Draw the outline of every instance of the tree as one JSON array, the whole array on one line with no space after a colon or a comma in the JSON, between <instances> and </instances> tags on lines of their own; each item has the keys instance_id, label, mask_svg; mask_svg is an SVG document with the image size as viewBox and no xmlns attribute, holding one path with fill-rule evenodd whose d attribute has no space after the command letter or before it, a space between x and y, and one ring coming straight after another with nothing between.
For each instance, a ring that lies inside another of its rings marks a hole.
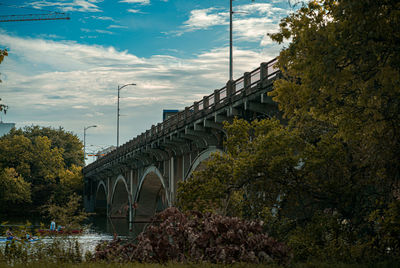
<instances>
[{"instance_id":1,"label":"tree","mask_svg":"<svg viewBox=\"0 0 400 268\"><path fill-rule=\"evenodd\" d=\"M44 207L47 214L49 218L54 219L57 224L62 226L68 231L74 229L81 228L81 223L88 218L89 214L85 212L81 207L81 201L82 197L75 194L70 195L66 204L60 206L51 199L49 201Z\"/></svg>"},{"instance_id":2,"label":"tree","mask_svg":"<svg viewBox=\"0 0 400 268\"><path fill-rule=\"evenodd\" d=\"M0 138L0 169L12 168L20 175L21 179L30 185L31 197L32 202L22 202L21 205L27 211L35 212L49 200L52 195L54 195L54 201L64 205L68 200L68 196L74 193L82 193L83 178L81 172L81 167L74 164L68 167L63 159L64 149L53 145L60 144L71 151L67 154L71 156L81 154L81 145L76 143L77 137L69 133L65 133L61 128L57 131L48 128L30 127L23 130L13 130L8 134ZM20 210L14 211L13 207L8 207L7 211L20 214ZM43 129L51 134L47 136L40 135ZM54 138L55 142L51 141L48 136ZM75 159L71 157L71 163ZM65 137L65 140L60 140ZM80 150L76 152L73 150Z\"/></svg>"},{"instance_id":3,"label":"tree","mask_svg":"<svg viewBox=\"0 0 400 268\"><path fill-rule=\"evenodd\" d=\"M7 50L4 50L0 49L0 65L2 61L3 61L5 56L8 56L8 54ZM6 112L8 108L8 106L0 103L0 112L2 112L6 113ZM0 78L0 83L2 82ZM0 100L1 102L1 97Z\"/></svg>"},{"instance_id":4,"label":"tree","mask_svg":"<svg viewBox=\"0 0 400 268\"><path fill-rule=\"evenodd\" d=\"M7 168L0 171L0 206L2 211L5 211L5 205L15 205L20 203L29 202L31 201L30 183L25 182L23 178L12 168Z\"/></svg>"},{"instance_id":5,"label":"tree","mask_svg":"<svg viewBox=\"0 0 400 268\"><path fill-rule=\"evenodd\" d=\"M10 135L22 135L32 140L34 137L45 136L51 141L51 148L57 148L62 149L62 155L65 163L68 168L70 168L74 165L79 166L83 166L83 144L76 135L71 132L66 131L61 127L56 129L49 127L31 126L27 126L22 129L12 130Z\"/></svg>"},{"instance_id":6,"label":"tree","mask_svg":"<svg viewBox=\"0 0 400 268\"><path fill-rule=\"evenodd\" d=\"M247 218L260 218L263 210L267 207L271 208L277 205L280 196L292 197L292 192L296 192L296 185L290 182L299 177L299 172L296 168L302 156L297 153L304 145L296 133L291 132L277 120L263 120L250 123L244 120L234 119L232 124L225 123L227 138L224 143L226 150L226 154L216 154L207 162L204 170L194 173L192 178L180 184L178 190L178 205L185 210L213 211L223 215L240 216Z\"/></svg>"},{"instance_id":7,"label":"tree","mask_svg":"<svg viewBox=\"0 0 400 268\"><path fill-rule=\"evenodd\" d=\"M354 151L356 159L364 158L357 168L370 170L378 178L396 186L400 178L400 134L400 56L398 44L400 40L399 2L394 0L369 0L365 1L345 0L338 1L330 0L310 1L309 6L304 6L297 12L282 20L279 33L270 36L280 43L287 39L291 40L287 48L280 53L278 64L284 78L275 83L275 88L270 94L278 104L280 108L296 127L300 127L307 122L322 123L329 126L343 143Z\"/></svg>"},{"instance_id":8,"label":"tree","mask_svg":"<svg viewBox=\"0 0 400 268\"><path fill-rule=\"evenodd\" d=\"M398 44L400 40L400 2L392 0L366 1L344 0L317 0L303 6L295 13L282 20L279 33L270 35L276 41L290 40L289 44L280 54L277 64L282 73L282 79L276 81L270 94L288 120L288 126L275 125L276 120L264 120L249 124L237 121L227 126L226 155L209 160L206 170L197 173L192 180L181 184L182 189L178 190L189 202L208 198L210 192L220 210L230 194L232 189L240 189L244 197L238 201L243 217L265 217L270 223L267 227L272 235L282 227L287 227L285 235L279 236L290 244L300 260L315 257L345 261L364 260L377 258L398 257L399 239L398 241L400 176L400 56ZM227 165L228 170L224 176L217 175L219 165Z\"/></svg>"}]
</instances>

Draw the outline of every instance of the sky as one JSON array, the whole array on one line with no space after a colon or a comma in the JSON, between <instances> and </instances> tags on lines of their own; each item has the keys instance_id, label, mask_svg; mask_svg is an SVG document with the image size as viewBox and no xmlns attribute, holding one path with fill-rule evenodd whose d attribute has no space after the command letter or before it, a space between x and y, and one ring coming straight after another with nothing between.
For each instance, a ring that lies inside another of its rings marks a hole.
<instances>
[{"instance_id":1,"label":"sky","mask_svg":"<svg viewBox=\"0 0 400 268\"><path fill-rule=\"evenodd\" d=\"M137 85L122 88L120 102L120 145L130 140L161 121L163 109L182 109L225 85L229 77L229 0L60 0L56 1L44 0L29 1L19 0L0 0L0 15L41 14L52 12L66 12L71 20L30 21L20 22L0 22L0 48L8 50L9 54L0 65L1 80L0 97L9 108L7 115L1 114L3 122L15 122L17 128L34 125L57 128L61 127L75 134L83 141L84 126L98 125L86 131L86 152L91 153L116 144L117 88L130 82ZM278 32L280 20L293 12L298 5L292 0L234 0L233 5L234 12L233 27L233 69L234 79L258 67L260 63L275 58L284 46L272 42L266 34Z\"/></svg>"}]
</instances>

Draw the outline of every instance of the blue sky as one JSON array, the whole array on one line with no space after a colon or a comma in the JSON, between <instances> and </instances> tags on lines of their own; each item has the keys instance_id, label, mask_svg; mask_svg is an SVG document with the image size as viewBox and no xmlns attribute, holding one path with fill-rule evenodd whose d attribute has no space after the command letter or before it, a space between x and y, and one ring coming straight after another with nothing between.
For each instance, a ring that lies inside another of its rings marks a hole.
<instances>
[{"instance_id":1,"label":"blue sky","mask_svg":"<svg viewBox=\"0 0 400 268\"><path fill-rule=\"evenodd\" d=\"M63 0L56 1L44 0L31 1L17 0L0 0L0 15L48 13L48 11L67 12L72 20L17 22L0 22L0 48L6 48L10 53L0 66L1 77L3 82L0 86L0 99L10 107L7 116L2 115L3 122L15 122L17 127L36 125L56 127L61 126L83 138L83 127L95 124L99 127L87 131L88 152L116 144L116 116L117 86L135 82L137 86L126 86L121 92L120 145L160 122L163 109L183 109L225 84L228 79L229 0L200 1L168 0ZM277 32L279 21L294 10L287 0L235 0L234 5L234 50L234 77L238 78L245 72L257 68L262 61L267 61L277 56L282 46L273 43L265 34Z\"/></svg>"}]
</instances>

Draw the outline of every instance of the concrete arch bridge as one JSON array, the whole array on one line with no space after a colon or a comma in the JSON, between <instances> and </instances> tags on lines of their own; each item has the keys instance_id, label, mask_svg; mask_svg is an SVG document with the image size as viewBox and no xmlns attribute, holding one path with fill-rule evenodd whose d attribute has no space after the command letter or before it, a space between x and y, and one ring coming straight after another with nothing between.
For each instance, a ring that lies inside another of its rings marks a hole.
<instances>
[{"instance_id":1,"label":"concrete arch bridge","mask_svg":"<svg viewBox=\"0 0 400 268\"><path fill-rule=\"evenodd\" d=\"M85 186L84 197L84 204L87 211L103 213L110 217L121 218L128 218L130 222L146 222L156 213L174 204L178 182L188 179L193 171L202 167L202 162L211 156L215 152L223 152L223 141L225 136L222 121L231 121L236 117L252 120L256 118L264 118L278 115L277 106L267 94L272 89L273 83L281 74L273 66L277 59L261 64L260 67L233 81L228 81L224 87L219 89L169 118L151 128L83 169Z\"/></svg>"}]
</instances>

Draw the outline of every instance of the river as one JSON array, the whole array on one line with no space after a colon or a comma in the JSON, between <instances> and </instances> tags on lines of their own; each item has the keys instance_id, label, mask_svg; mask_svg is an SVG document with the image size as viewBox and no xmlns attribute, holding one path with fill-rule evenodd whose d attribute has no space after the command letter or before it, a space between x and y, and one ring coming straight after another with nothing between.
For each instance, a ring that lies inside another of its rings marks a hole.
<instances>
[{"instance_id":1,"label":"river","mask_svg":"<svg viewBox=\"0 0 400 268\"><path fill-rule=\"evenodd\" d=\"M113 239L114 234L123 239L134 239L144 228L147 224L141 223L129 224L128 220L124 219L108 219L104 216L97 216L89 219L85 226L86 226L85 230L82 234L73 236L80 244L84 253L88 251L94 252L96 245L102 241L108 241ZM49 228L49 223L41 221L40 218L12 218L5 221L0 219L0 237L4 237L6 229L11 227L16 230L26 225L27 219L31 224L31 228L28 230L35 235L35 230L40 228L41 223L45 224L46 228ZM45 243L51 241L52 237L44 237L40 239Z\"/></svg>"}]
</instances>

